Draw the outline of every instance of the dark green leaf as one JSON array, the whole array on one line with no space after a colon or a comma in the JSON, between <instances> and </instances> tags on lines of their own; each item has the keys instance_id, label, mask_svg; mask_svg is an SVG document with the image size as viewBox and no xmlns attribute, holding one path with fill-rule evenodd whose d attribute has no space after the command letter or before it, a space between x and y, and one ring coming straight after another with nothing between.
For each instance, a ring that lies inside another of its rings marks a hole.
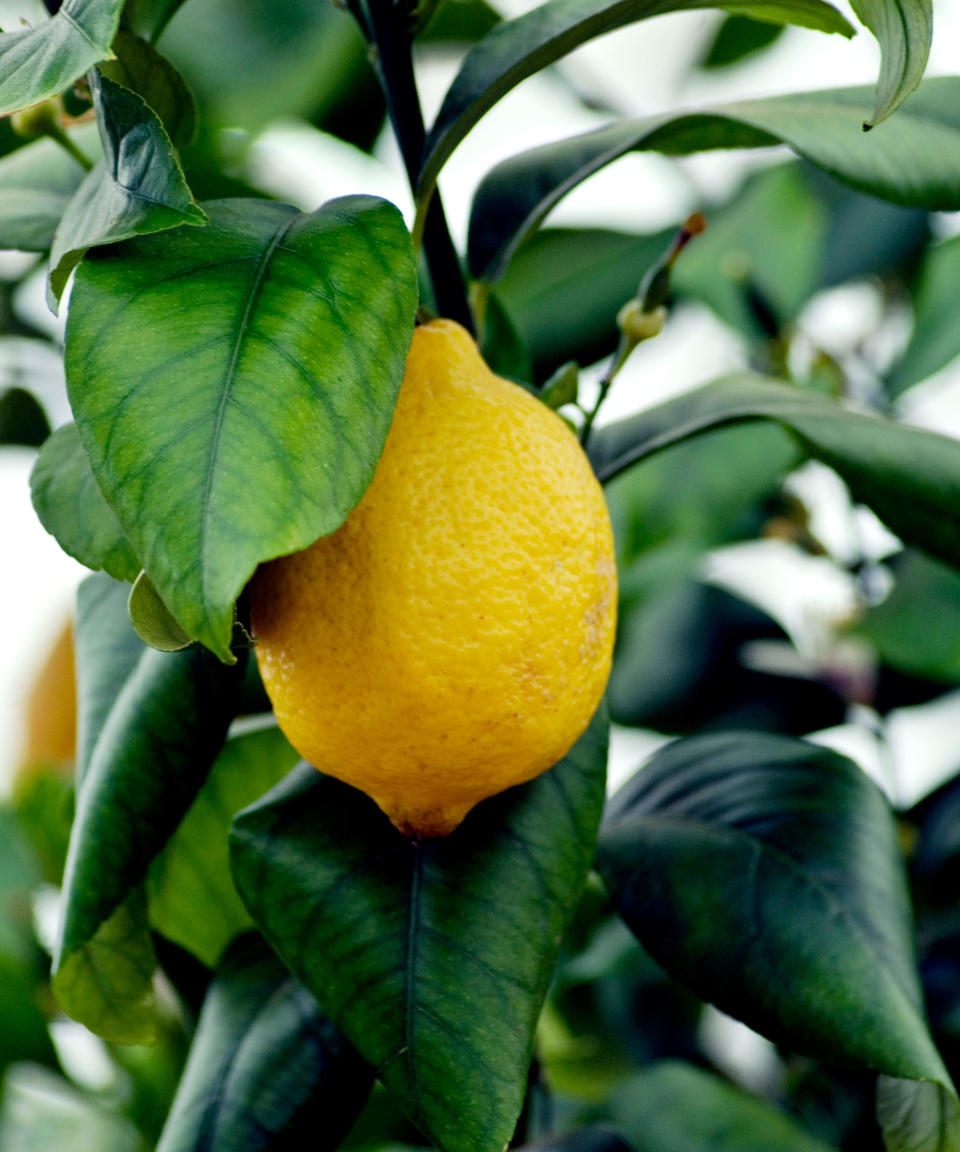
<instances>
[{"instance_id":1,"label":"dark green leaf","mask_svg":"<svg viewBox=\"0 0 960 1152\"><path fill-rule=\"evenodd\" d=\"M449 1152L499 1152L510 1138L522 1105L537 1018L551 975L561 935L588 872L603 795L607 722L604 709L565 760L532 782L485 801L451 834L442 840L412 842L398 834L368 797L304 765L265 798L236 819L231 839L234 876L253 917L286 963L309 987L427 1137Z\"/></svg>"},{"instance_id":2,"label":"dark green leaf","mask_svg":"<svg viewBox=\"0 0 960 1152\"><path fill-rule=\"evenodd\" d=\"M126 0L123 7L122 24L136 35L153 42L159 38L169 21L185 0Z\"/></svg>"},{"instance_id":3,"label":"dark green leaf","mask_svg":"<svg viewBox=\"0 0 960 1152\"><path fill-rule=\"evenodd\" d=\"M108 1038L128 1042L143 1035L142 1000L128 993L126 964L143 977L146 931L142 913L117 920L118 910L130 907L151 863L187 811L220 749L234 708L241 665L225 666L201 648L173 655L145 649L130 669L128 634L111 621L105 637L88 642L85 633L117 609L115 590L100 583L89 585L90 593L77 620L77 658L95 661L88 675L81 663L78 673L81 722L101 721L98 733L82 728L81 753L89 758L83 767L64 878L64 914L55 964L54 989L64 1010ZM114 646L120 649L125 677L113 676L113 700L105 710L104 694L112 675L102 665ZM83 699L90 685L95 699ZM129 1015L127 1001L138 1011ZM132 948L137 962L125 955Z\"/></svg>"},{"instance_id":4,"label":"dark green leaf","mask_svg":"<svg viewBox=\"0 0 960 1152\"><path fill-rule=\"evenodd\" d=\"M491 295L486 303L483 329L484 333L482 348L483 358L492 371L511 380L528 385L532 378L532 367L526 346L509 313L497 296Z\"/></svg>"},{"instance_id":5,"label":"dark green leaf","mask_svg":"<svg viewBox=\"0 0 960 1152\"><path fill-rule=\"evenodd\" d=\"M665 114L642 120L621 122L515 156L497 165L481 182L474 199L470 225L469 260L475 277L498 280L518 244L572 188L609 163L630 150L655 150L678 156L712 148L761 147L781 143L839 179L863 191L901 205L951 211L960 205L960 77L944 77L926 81L882 132L862 133L861 124L870 107L870 89L858 88L816 92L715 106L681 114Z\"/></svg>"},{"instance_id":6,"label":"dark green leaf","mask_svg":"<svg viewBox=\"0 0 960 1152\"><path fill-rule=\"evenodd\" d=\"M107 244L184 225L203 225L206 221L205 213L194 202L168 136L155 112L134 92L93 71L91 83L104 158L86 176L65 211L53 241L50 258L50 294L58 302L69 276L89 247Z\"/></svg>"},{"instance_id":7,"label":"dark green leaf","mask_svg":"<svg viewBox=\"0 0 960 1152\"><path fill-rule=\"evenodd\" d=\"M682 395L621 422L594 432L589 452L599 477L604 482L645 456L718 425L753 419L771 419L796 435L807 452L836 470L845 480L854 498L870 506L899 537L954 565L960 564L960 536L953 511L960 501L960 445L955 440L871 414L854 411L818 395L758 377L745 375L727 377Z\"/></svg>"},{"instance_id":8,"label":"dark green leaf","mask_svg":"<svg viewBox=\"0 0 960 1152\"><path fill-rule=\"evenodd\" d=\"M881 47L881 70L876 93L876 109L865 127L872 127L890 115L920 83L928 58L932 39L933 23L932 0L850 0L854 13L875 35Z\"/></svg>"},{"instance_id":9,"label":"dark green leaf","mask_svg":"<svg viewBox=\"0 0 960 1152\"><path fill-rule=\"evenodd\" d=\"M144 571L137 576L131 590L128 605L131 621L139 637L152 648L165 652L178 652L189 646L192 641L168 610Z\"/></svg>"},{"instance_id":10,"label":"dark green leaf","mask_svg":"<svg viewBox=\"0 0 960 1152\"><path fill-rule=\"evenodd\" d=\"M50 434L50 427L44 410L34 395L25 389L17 387L13 387L0 392L0 444L40 447Z\"/></svg>"},{"instance_id":11,"label":"dark green leaf","mask_svg":"<svg viewBox=\"0 0 960 1152\"><path fill-rule=\"evenodd\" d=\"M226 946L239 932L254 926L235 889L230 872L227 839L233 817L279 782L300 760L277 727L271 726L236 736L226 743L191 808L162 852L153 860L148 877L149 914L152 925L169 939L190 951L211 968L217 964Z\"/></svg>"},{"instance_id":12,"label":"dark green leaf","mask_svg":"<svg viewBox=\"0 0 960 1152\"><path fill-rule=\"evenodd\" d=\"M890 594L879 604L870 608L854 628L854 632L870 641L882 661L904 672L927 679L960 684L960 573L919 553L908 550L894 559L893 565L896 581Z\"/></svg>"},{"instance_id":13,"label":"dark green leaf","mask_svg":"<svg viewBox=\"0 0 960 1152\"><path fill-rule=\"evenodd\" d=\"M594 1124L570 1132L545 1138L534 1143L519 1146L516 1152L631 1152L630 1147L613 1128L602 1124Z\"/></svg>"},{"instance_id":14,"label":"dark green leaf","mask_svg":"<svg viewBox=\"0 0 960 1152\"><path fill-rule=\"evenodd\" d=\"M49 249L62 216L85 176L84 168L53 140L38 140L19 149L0 159L0 247L30 251L45 251ZM90 125L69 134L78 148L94 160L99 153L99 138L95 127Z\"/></svg>"},{"instance_id":15,"label":"dark green leaf","mask_svg":"<svg viewBox=\"0 0 960 1152\"><path fill-rule=\"evenodd\" d=\"M193 141L196 129L196 109L192 95L176 69L146 40L121 29L114 41L113 48L116 58L99 65L98 72L118 85L139 95L143 101L158 117L171 141L178 146Z\"/></svg>"},{"instance_id":16,"label":"dark green leaf","mask_svg":"<svg viewBox=\"0 0 960 1152\"><path fill-rule=\"evenodd\" d=\"M67 335L67 385L83 442L101 487L164 602L189 634L228 660L234 600L260 561L305 547L340 524L368 485L386 438L412 332L417 290L412 244L395 207L370 197L336 199L309 216L281 204L246 200L211 203L209 228L180 230L96 251L80 268L72 296Z\"/></svg>"},{"instance_id":17,"label":"dark green leaf","mask_svg":"<svg viewBox=\"0 0 960 1152\"><path fill-rule=\"evenodd\" d=\"M835 1061L854 1061L891 1076L951 1085L927 1030L915 966L909 898L893 818L879 789L852 762L828 749L782 737L743 732L679 740L656 755L613 800L598 851L598 865L625 919L654 958L695 992L779 1043Z\"/></svg>"},{"instance_id":18,"label":"dark green leaf","mask_svg":"<svg viewBox=\"0 0 960 1152\"><path fill-rule=\"evenodd\" d=\"M156 1152L266 1152L283 1147L308 1146L317 1152L329 1152L338 1147L362 1108L372 1085L373 1073L324 1015L311 994L291 975L259 937L250 934L230 949L206 996L187 1066Z\"/></svg>"},{"instance_id":19,"label":"dark green leaf","mask_svg":"<svg viewBox=\"0 0 960 1152\"><path fill-rule=\"evenodd\" d=\"M493 105L520 82L559 59L583 43L616 28L662 13L715 6L740 15L753 15L779 23L794 23L824 31L853 35L853 29L833 7L821 0L742 0L736 3L710 3L704 0L551 0L515 19L499 25L471 49L449 89L427 139L418 187L418 197L422 202L433 189L440 169L468 132Z\"/></svg>"},{"instance_id":20,"label":"dark green leaf","mask_svg":"<svg viewBox=\"0 0 960 1152\"><path fill-rule=\"evenodd\" d=\"M702 60L700 66L705 69L715 69L727 67L761 51L779 40L786 27L757 20L750 17L732 15L724 19Z\"/></svg>"},{"instance_id":21,"label":"dark green leaf","mask_svg":"<svg viewBox=\"0 0 960 1152\"><path fill-rule=\"evenodd\" d=\"M610 1109L623 1131L642 1152L773 1152L830 1152L829 1148L765 1100L748 1093L704 1070L681 1062L663 1061L628 1079L616 1092Z\"/></svg>"},{"instance_id":22,"label":"dark green leaf","mask_svg":"<svg viewBox=\"0 0 960 1152\"><path fill-rule=\"evenodd\" d=\"M100 491L74 425L69 423L56 430L43 445L31 473L30 482L33 506L42 524L56 539L66 553L91 569L101 569L119 580L134 581L141 567L129 544L117 519Z\"/></svg>"},{"instance_id":23,"label":"dark green leaf","mask_svg":"<svg viewBox=\"0 0 960 1152\"><path fill-rule=\"evenodd\" d=\"M539 398L551 409L556 410L568 404L576 403L579 390L579 365L574 361L568 361L554 372L545 383L539 394Z\"/></svg>"},{"instance_id":24,"label":"dark green leaf","mask_svg":"<svg viewBox=\"0 0 960 1152\"><path fill-rule=\"evenodd\" d=\"M912 335L901 358L888 377L887 388L895 397L943 368L960 353L960 333L955 322L955 305L960 277L960 235L929 247L926 252L913 289L914 320Z\"/></svg>"},{"instance_id":25,"label":"dark green leaf","mask_svg":"<svg viewBox=\"0 0 960 1152\"><path fill-rule=\"evenodd\" d=\"M97 63L110 55L110 47L118 26L123 0L64 0L54 17L32 27L0 34L0 115L21 109L64 91Z\"/></svg>"}]
</instances>

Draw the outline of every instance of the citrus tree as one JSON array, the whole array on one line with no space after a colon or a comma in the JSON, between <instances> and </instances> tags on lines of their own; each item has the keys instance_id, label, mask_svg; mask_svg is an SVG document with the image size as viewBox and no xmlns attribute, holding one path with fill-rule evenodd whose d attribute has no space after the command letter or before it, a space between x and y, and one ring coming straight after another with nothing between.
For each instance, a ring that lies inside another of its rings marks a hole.
<instances>
[{"instance_id":1,"label":"citrus tree","mask_svg":"<svg viewBox=\"0 0 960 1152\"><path fill-rule=\"evenodd\" d=\"M960 77L922 78L932 39L931 0L852 0L853 15L881 46L878 83L668 111L568 137L497 163L475 188L465 253L452 242L437 177L471 129L515 86L602 34L667 13L712 6L723 16L705 67L723 67L767 49L787 24L849 37L855 27L827 0L552 0L508 20L479 0L347 0L343 9L296 0L68 0L27 6L0 39L0 247L40 254L3 280L2 339L58 342L22 304L22 285L42 274L50 310L67 314L63 352L72 422L54 428L31 381L0 393L2 440L38 448L30 486L38 518L66 551L91 569L76 598L76 740L34 748L2 822L3 1147L172 1151L428 1147L473 1152L534 1144L566 1152L941 1151L960 1148L956 778L908 807L849 758L807 737L855 713L883 751L890 712L943 697L960 683L960 445L902 420L906 396L960 354L960 248L932 225L960 205ZM625 153L777 148L780 161L660 234L543 226L565 194ZM413 193L412 216L361 188L305 212L267 196L246 158L250 137L285 114L367 149L387 121ZM814 660L761 605L704 576L718 548L773 536L845 574L856 604ZM689 306L708 307L738 338L749 366L612 423L600 411L633 350ZM848 358L810 347L797 318L825 289L863 280L875 286L877 320ZM842 549L818 538L794 479L813 460L840 478L852 529ZM605 781L610 723L670 736L609 798ZM422 115L412 51L455 43L463 56L432 123ZM738 1074L715 1038L719 1010L773 1042L751 1074ZM94 1087L64 1057L62 1012L100 1038L108 1076ZM57 931L35 933L30 900L60 889ZM866 508L893 534L879 550L861 537ZM40 715L64 694L62 668L35 703Z\"/></svg>"}]
</instances>

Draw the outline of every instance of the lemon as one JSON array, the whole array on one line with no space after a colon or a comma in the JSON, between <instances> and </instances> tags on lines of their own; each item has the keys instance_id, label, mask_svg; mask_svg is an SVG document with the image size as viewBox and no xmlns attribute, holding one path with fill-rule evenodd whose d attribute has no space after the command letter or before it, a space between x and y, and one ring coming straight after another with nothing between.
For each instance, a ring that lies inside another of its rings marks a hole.
<instances>
[{"instance_id":1,"label":"lemon","mask_svg":"<svg viewBox=\"0 0 960 1152\"><path fill-rule=\"evenodd\" d=\"M261 673L281 727L300 754L315 767L370 794L400 831L411 837L446 836L480 800L538 775L562 758L585 729L601 698L608 678L615 629L616 577L611 528L602 491L576 438L561 419L525 390L491 373L465 329L442 319L416 328L389 436L370 487L341 527L304 550L260 566L251 587L252 626Z\"/></svg>"}]
</instances>

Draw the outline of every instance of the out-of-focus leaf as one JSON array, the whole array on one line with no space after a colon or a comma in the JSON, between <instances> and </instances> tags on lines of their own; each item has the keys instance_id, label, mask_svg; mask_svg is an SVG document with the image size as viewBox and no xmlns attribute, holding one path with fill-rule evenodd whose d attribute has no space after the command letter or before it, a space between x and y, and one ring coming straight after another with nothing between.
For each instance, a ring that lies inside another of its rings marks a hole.
<instances>
[{"instance_id":1,"label":"out-of-focus leaf","mask_svg":"<svg viewBox=\"0 0 960 1152\"><path fill-rule=\"evenodd\" d=\"M31 498L37 515L46 530L52 534L65 552L89 568L104 571L118 580L134 581L141 567L116 517L100 491L74 424L67 424L56 430L44 443L30 476Z\"/></svg>"},{"instance_id":2,"label":"out-of-focus leaf","mask_svg":"<svg viewBox=\"0 0 960 1152\"><path fill-rule=\"evenodd\" d=\"M881 792L854 763L828 749L782 737L743 732L677 741L655 755L612 801L598 851L598 865L624 918L657 961L697 993L780 1044L835 1061L853 1061L896 1078L933 1081L952 1092L950 1080L927 1030L915 967L909 896L893 818Z\"/></svg>"},{"instance_id":3,"label":"out-of-focus leaf","mask_svg":"<svg viewBox=\"0 0 960 1152\"><path fill-rule=\"evenodd\" d=\"M666 1061L655 1064L627 1080L614 1095L611 1110L617 1122L636 1147L648 1152L780 1152L830 1152L830 1148L764 1099L754 1096L706 1071L681 1062Z\"/></svg>"},{"instance_id":4,"label":"out-of-focus leaf","mask_svg":"<svg viewBox=\"0 0 960 1152\"><path fill-rule=\"evenodd\" d=\"M745 16L730 15L725 18L718 29L700 64L701 68L709 70L727 67L761 51L775 43L785 30L785 25L776 25Z\"/></svg>"},{"instance_id":5,"label":"out-of-focus leaf","mask_svg":"<svg viewBox=\"0 0 960 1152\"><path fill-rule=\"evenodd\" d=\"M954 307L960 279L960 235L930 247L925 254L914 289L914 317L913 332L901 358L887 378L887 387L892 396L898 396L911 387L937 372L960 354L960 334L955 323Z\"/></svg>"},{"instance_id":6,"label":"out-of-focus leaf","mask_svg":"<svg viewBox=\"0 0 960 1152\"><path fill-rule=\"evenodd\" d=\"M31 447L40 447L50 434L50 426L43 408L32 393L22 388L14 387L0 391L0 444L17 445Z\"/></svg>"},{"instance_id":7,"label":"out-of-focus leaf","mask_svg":"<svg viewBox=\"0 0 960 1152\"><path fill-rule=\"evenodd\" d=\"M864 127L873 127L890 115L919 85L927 63L932 39L933 23L932 0L850 0L855 15L874 33L881 47L881 69L877 87L875 111Z\"/></svg>"},{"instance_id":8,"label":"out-of-focus leaf","mask_svg":"<svg viewBox=\"0 0 960 1152\"><path fill-rule=\"evenodd\" d=\"M529 355L522 337L507 310L495 295L490 295L486 305L482 355L491 370L512 380L525 383L532 381L532 367Z\"/></svg>"},{"instance_id":9,"label":"out-of-focus leaf","mask_svg":"<svg viewBox=\"0 0 960 1152\"><path fill-rule=\"evenodd\" d=\"M171 141L177 145L191 142L196 132L196 109L192 95L177 71L148 41L121 29L114 41L113 50L116 58L99 65L98 72L120 86L137 94L158 117Z\"/></svg>"},{"instance_id":10,"label":"out-of-focus leaf","mask_svg":"<svg viewBox=\"0 0 960 1152\"><path fill-rule=\"evenodd\" d=\"M206 996L188 1062L156 1152L199 1152L216 1147L217 1152L266 1152L281 1147L306 1146L324 1152L337 1148L360 1112L372 1085L373 1072L327 1019L309 991L292 976L258 936L250 935L237 942L229 951Z\"/></svg>"},{"instance_id":11,"label":"out-of-focus leaf","mask_svg":"<svg viewBox=\"0 0 960 1152\"><path fill-rule=\"evenodd\" d=\"M960 534L952 512L960 500L960 442L867 413L858 412L823 397L755 376L729 376L677 397L626 420L595 431L589 450L597 474L604 482L647 455L719 425L753 419L771 419L797 436L806 452L835 469L846 482L854 498L870 506L898 536L948 563L960 565Z\"/></svg>"},{"instance_id":12,"label":"out-of-focus leaf","mask_svg":"<svg viewBox=\"0 0 960 1152\"><path fill-rule=\"evenodd\" d=\"M885 600L869 609L852 631L870 641L881 660L900 670L918 677L950 683L960 683L960 574L954 569L933 560L921 553L909 550L894 558L892 565L896 579L892 590Z\"/></svg>"},{"instance_id":13,"label":"out-of-focus leaf","mask_svg":"<svg viewBox=\"0 0 960 1152\"><path fill-rule=\"evenodd\" d=\"M51 140L39 140L22 147L0 159L0 247L30 251L45 251L49 249L63 214L86 175L84 168L58 144ZM70 137L81 151L95 161L100 152L99 135L91 124L71 132Z\"/></svg>"},{"instance_id":14,"label":"out-of-focus leaf","mask_svg":"<svg viewBox=\"0 0 960 1152\"><path fill-rule=\"evenodd\" d=\"M883 1132L886 1152L956 1152L960 1145L960 1107L955 1096L937 1083L898 1079L882 1076L878 1081L877 1116Z\"/></svg>"},{"instance_id":15,"label":"out-of-focus leaf","mask_svg":"<svg viewBox=\"0 0 960 1152\"><path fill-rule=\"evenodd\" d=\"M21 109L62 92L97 63L110 55L112 41L118 26L123 0L64 0L54 17L33 26L0 34L0 115Z\"/></svg>"},{"instance_id":16,"label":"out-of-focus leaf","mask_svg":"<svg viewBox=\"0 0 960 1152\"><path fill-rule=\"evenodd\" d=\"M217 964L225 947L236 935L254 925L235 889L229 868L228 835L233 816L276 785L300 760L277 727L272 726L233 737L225 745L192 806L162 852L153 860L148 877L149 914L152 925L163 935L188 950L211 968Z\"/></svg>"},{"instance_id":17,"label":"out-of-focus leaf","mask_svg":"<svg viewBox=\"0 0 960 1152\"><path fill-rule=\"evenodd\" d=\"M512 1135L523 1101L536 1024L563 932L589 869L603 796L607 722L604 708L564 760L533 781L483 802L446 839L412 842L395 831L370 798L304 765L235 821L231 837L234 877L252 916L291 970L310 988L424 1134L448 1152L498 1152Z\"/></svg>"},{"instance_id":18,"label":"out-of-focus leaf","mask_svg":"<svg viewBox=\"0 0 960 1152\"><path fill-rule=\"evenodd\" d=\"M168 610L145 572L141 572L134 581L128 604L131 622L140 638L152 648L165 652L177 652L189 647L191 640Z\"/></svg>"},{"instance_id":19,"label":"out-of-focus leaf","mask_svg":"<svg viewBox=\"0 0 960 1152\"><path fill-rule=\"evenodd\" d=\"M441 0L433 5L424 27L417 35L419 43L472 43L482 37L501 22L501 15L484 0ZM418 5L418 13L424 5Z\"/></svg>"},{"instance_id":20,"label":"out-of-focus leaf","mask_svg":"<svg viewBox=\"0 0 960 1152\"><path fill-rule=\"evenodd\" d=\"M152 42L158 39L184 0L125 0L121 20L123 27L130 29L134 34Z\"/></svg>"},{"instance_id":21,"label":"out-of-focus leaf","mask_svg":"<svg viewBox=\"0 0 960 1152\"><path fill-rule=\"evenodd\" d=\"M498 164L482 181L474 197L469 234L469 264L475 277L495 281L501 276L519 242L534 229L563 196L599 169L631 150L654 150L676 155L723 147L761 147L782 143L828 173L858 189L898 204L929 209L953 210L960 206L960 76L927 80L882 132L862 133L860 125L870 106L870 91L864 88L839 89L728 104L618 123L523 153Z\"/></svg>"},{"instance_id":22,"label":"out-of-focus leaf","mask_svg":"<svg viewBox=\"0 0 960 1152\"><path fill-rule=\"evenodd\" d=\"M460 142L487 111L518 83L566 55L578 46L606 32L661 13L715 6L736 14L752 15L778 23L794 23L824 31L853 35L853 29L833 7L818 0L741 0L735 3L715 4L697 0L551 0L496 28L471 48L446 94L427 139L417 192L421 200L432 191L439 171Z\"/></svg>"},{"instance_id":23,"label":"out-of-focus leaf","mask_svg":"<svg viewBox=\"0 0 960 1152\"><path fill-rule=\"evenodd\" d=\"M604 1124L593 1124L566 1133L545 1138L532 1143L516 1146L518 1152L630 1152L630 1147L612 1127Z\"/></svg>"},{"instance_id":24,"label":"out-of-focus leaf","mask_svg":"<svg viewBox=\"0 0 960 1152\"><path fill-rule=\"evenodd\" d=\"M107 1038L123 1042L142 1040L148 1033L142 978L150 982L144 959L149 938L137 896L150 865L189 808L221 746L234 710L242 665L226 666L202 648L172 655L145 648L133 668L129 668L129 635L114 623L107 634L114 643L87 643L85 633L116 607L116 594L98 582L80 605L77 622L77 658L94 660L91 670L79 667L80 715L86 721L95 716L103 724L96 734L84 729L82 751L89 758L82 771L64 878L64 913L55 961L54 990L64 1010ZM102 666L116 646L120 650L119 675ZM113 679L113 703L104 711L104 687ZM96 698L90 705L82 697L90 684ZM132 948L137 955L136 963L126 953Z\"/></svg>"},{"instance_id":25,"label":"out-of-focus leaf","mask_svg":"<svg viewBox=\"0 0 960 1152\"><path fill-rule=\"evenodd\" d=\"M286 205L248 199L209 204L211 225L99 249L83 263L74 286L67 331L67 384L80 435L101 488L162 599L187 633L229 661L234 600L260 561L303 548L341 523L369 483L386 438L413 328L418 288L412 245L397 208L373 197L345 197L307 216Z\"/></svg>"},{"instance_id":26,"label":"out-of-focus leaf","mask_svg":"<svg viewBox=\"0 0 960 1152\"><path fill-rule=\"evenodd\" d=\"M557 370L545 383L539 394L540 400L553 410L557 410L565 405L576 403L579 390L579 365L574 361L568 361Z\"/></svg>"},{"instance_id":27,"label":"out-of-focus leaf","mask_svg":"<svg viewBox=\"0 0 960 1152\"><path fill-rule=\"evenodd\" d=\"M90 78L104 158L86 176L65 211L55 234L50 257L50 294L58 302L70 275L88 248L181 226L206 224L206 215L193 199L168 136L156 113L136 93L93 71Z\"/></svg>"}]
</instances>

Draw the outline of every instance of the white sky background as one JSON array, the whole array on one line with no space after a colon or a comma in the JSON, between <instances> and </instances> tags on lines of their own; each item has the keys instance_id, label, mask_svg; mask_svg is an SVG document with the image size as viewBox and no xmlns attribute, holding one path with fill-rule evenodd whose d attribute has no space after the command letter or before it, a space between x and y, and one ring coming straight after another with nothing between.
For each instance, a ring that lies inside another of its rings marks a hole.
<instances>
[{"instance_id":1,"label":"white sky background","mask_svg":"<svg viewBox=\"0 0 960 1152\"><path fill-rule=\"evenodd\" d=\"M878 62L877 44L864 30L853 40L794 29L754 61L724 72L691 74L690 66L709 41L721 17L699 12L657 18L607 36L579 50L561 66L580 91L631 117L723 100L875 81ZM66 616L82 571L41 528L30 507L27 483L34 452L3 447L0 451L0 506L4 544L0 582L0 795L4 790L23 738L20 713L26 688ZM784 150L747 153L711 153L677 162L653 155L626 156L573 193L555 212L550 221L649 230L672 223L699 205L706 191L713 197L734 185L746 168L784 158ZM387 196L408 211L410 202L391 139L383 140L374 160L301 124L282 124L270 129L255 146L252 162L268 190L308 209L343 192L370 192ZM440 181L454 234L463 241L471 190L495 161L528 147L609 121L609 115L585 111L553 77L546 75L525 82L490 113L455 154ZM689 311L677 317L662 336L644 347L620 378L605 411L605 420L623 415L639 392L647 404L740 365L739 343L705 312ZM843 290L807 320L824 347L841 346L857 334L870 307L869 293ZM960 72L960 6L953 0L935 0L935 40L929 75ZM841 611L847 591L827 573L811 570L803 595L792 591L798 638L811 622L808 601ZM960 390L948 381L921 397L915 414L919 421L960 432ZM428 117L435 110L457 65L454 57L426 62L419 77ZM871 768L875 753L861 733L852 730L832 738ZM649 744L640 734L628 734L619 747L618 766L632 765ZM926 767L932 776L955 769L951 741L934 740L940 758ZM28 344L14 349L16 370L30 375L43 352ZM43 302L42 278L37 277L30 299L31 314L56 327ZM732 557L721 572L736 580L757 561ZM894 729L895 751L914 737L908 720ZM0 387L13 382L10 358L0 354ZM69 418L63 401L50 396L55 424ZM514 13L531 6L510 1L501 6ZM956 711L950 709L945 724L956 730ZM835 0L836 6L850 16L846 0ZM642 391L630 384L642 378Z\"/></svg>"}]
</instances>

